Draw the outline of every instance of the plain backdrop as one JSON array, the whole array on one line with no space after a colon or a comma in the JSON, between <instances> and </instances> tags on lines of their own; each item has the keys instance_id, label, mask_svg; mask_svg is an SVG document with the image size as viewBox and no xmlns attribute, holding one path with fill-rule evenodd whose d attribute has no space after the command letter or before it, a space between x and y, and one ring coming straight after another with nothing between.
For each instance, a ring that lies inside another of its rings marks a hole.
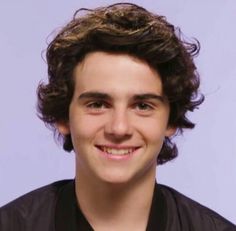
<instances>
[{"instance_id":1,"label":"plain backdrop","mask_svg":"<svg viewBox=\"0 0 236 231\"><path fill-rule=\"evenodd\" d=\"M174 0L139 0L130 2L139 4L151 11L166 16L169 21L180 28L188 38L195 37L201 42L201 51L196 61L202 82L201 90L207 98L202 106L188 116L198 124L194 130L185 132L184 135L176 138L180 153L178 159L157 168L157 181L172 187L216 211L236 224L236 117L236 26L236 0L230 0ZM76 9L83 7L90 8L115 3L115 1L101 0L90 1L84 0L40 0L36 1L30 0L0 0L0 206L27 192L41 186L57 180L74 177L74 155L66 153L61 148L53 139L53 135L36 116L36 89L39 81L47 79L47 66L43 59L48 42L52 39L52 32L64 25L70 20Z\"/></svg>"}]
</instances>

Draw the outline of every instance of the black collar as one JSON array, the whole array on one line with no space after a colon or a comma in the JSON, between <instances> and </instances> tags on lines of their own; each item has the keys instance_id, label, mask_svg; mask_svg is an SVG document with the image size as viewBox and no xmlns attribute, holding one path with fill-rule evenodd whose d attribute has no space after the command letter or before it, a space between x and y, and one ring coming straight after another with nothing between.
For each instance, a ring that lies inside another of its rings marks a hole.
<instances>
[{"instance_id":1,"label":"black collar","mask_svg":"<svg viewBox=\"0 0 236 231\"><path fill-rule=\"evenodd\" d=\"M75 191L75 181L71 181L64 186L63 186L59 193L59 194L56 206L55 219L55 231L76 231L78 230L83 231L94 231L88 222L77 204L76 196ZM157 183L155 186L152 203L149 218L147 227L146 231L164 231L166 226L167 220L167 215L166 200L160 189Z\"/></svg>"}]
</instances>

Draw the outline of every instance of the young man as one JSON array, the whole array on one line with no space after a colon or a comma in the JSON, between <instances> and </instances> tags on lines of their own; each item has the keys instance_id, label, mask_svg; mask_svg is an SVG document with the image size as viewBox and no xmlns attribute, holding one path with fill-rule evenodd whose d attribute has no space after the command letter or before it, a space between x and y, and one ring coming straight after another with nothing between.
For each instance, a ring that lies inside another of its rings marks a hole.
<instances>
[{"instance_id":1,"label":"young man","mask_svg":"<svg viewBox=\"0 0 236 231\"><path fill-rule=\"evenodd\" d=\"M72 231L76 230L117 231L142 231L146 230L169 231L231 231L236 230L235 226L214 212L168 187L155 183L156 165L165 163L177 156L177 149L171 138L185 128L193 128L194 124L186 117L186 113L195 109L204 99L198 92L199 80L193 60L193 56L198 53L199 48L198 43L189 43L181 39L178 31L161 16L155 15L136 5L123 3L93 10L82 10L77 12L71 22L61 30L48 47L47 54L49 82L38 87L38 110L41 119L53 128L63 141L63 146L66 151L74 151L76 158L76 173L75 180L57 182L31 192L1 208L0 213L0 231Z\"/></svg>"}]
</instances>

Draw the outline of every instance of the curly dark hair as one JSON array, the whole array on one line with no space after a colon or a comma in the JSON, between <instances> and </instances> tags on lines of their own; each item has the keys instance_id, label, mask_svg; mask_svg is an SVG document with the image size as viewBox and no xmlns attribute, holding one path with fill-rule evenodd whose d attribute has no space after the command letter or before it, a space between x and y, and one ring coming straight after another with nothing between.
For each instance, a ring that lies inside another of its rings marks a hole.
<instances>
[{"instance_id":1,"label":"curly dark hair","mask_svg":"<svg viewBox=\"0 0 236 231\"><path fill-rule=\"evenodd\" d=\"M67 122L69 114L69 106L73 95L74 89L73 72L78 63L82 61L88 52L99 51L103 51L113 53L122 53L134 56L146 62L160 74L163 85L163 91L169 102L170 106L169 126L176 127L178 132L182 133L184 128L192 128L196 125L190 121L185 114L189 111L192 111L202 103L205 98L198 91L200 80L193 61L193 57L198 54L200 46L197 40L191 43L183 39L180 29L175 27L166 21L165 17L154 14L141 7L134 4L126 3L118 3L105 7L100 7L93 10L84 8L76 11L72 20L62 29L48 46L46 55L48 66L48 74L49 82L46 84L40 83L37 90L38 100L37 108L39 117L59 135L56 126L56 122ZM166 137L162 148L157 160L157 164L162 164L176 157L178 152L177 148L171 138ZM73 146L70 135L62 136L64 150L69 151L73 150Z\"/></svg>"}]
</instances>

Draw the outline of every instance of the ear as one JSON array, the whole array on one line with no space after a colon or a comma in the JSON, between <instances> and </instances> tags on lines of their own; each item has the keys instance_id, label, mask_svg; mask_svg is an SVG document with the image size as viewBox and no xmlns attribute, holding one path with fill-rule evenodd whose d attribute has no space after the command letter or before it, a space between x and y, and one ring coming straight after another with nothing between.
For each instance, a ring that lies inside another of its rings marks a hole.
<instances>
[{"instance_id":1,"label":"ear","mask_svg":"<svg viewBox=\"0 0 236 231\"><path fill-rule=\"evenodd\" d=\"M70 133L69 123L64 121L59 121L61 122L56 122L56 127L60 134L65 135L71 134Z\"/></svg>"},{"instance_id":2,"label":"ear","mask_svg":"<svg viewBox=\"0 0 236 231\"><path fill-rule=\"evenodd\" d=\"M166 130L165 135L166 137L170 137L174 135L176 133L177 129L178 128L174 127L168 126Z\"/></svg>"}]
</instances>

